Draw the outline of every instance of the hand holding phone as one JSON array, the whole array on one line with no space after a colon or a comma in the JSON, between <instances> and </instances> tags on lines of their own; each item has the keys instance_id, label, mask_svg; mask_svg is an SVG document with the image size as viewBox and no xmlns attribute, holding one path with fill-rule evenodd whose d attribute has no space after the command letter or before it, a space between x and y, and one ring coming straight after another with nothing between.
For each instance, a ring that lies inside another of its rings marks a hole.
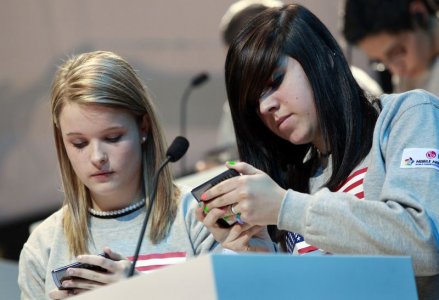
<instances>
[{"instance_id":1,"label":"hand holding phone","mask_svg":"<svg viewBox=\"0 0 439 300\"><path fill-rule=\"evenodd\" d=\"M90 264L89 264L77 262L52 270L52 276L56 286L61 290L65 290L70 288L64 287L63 288L62 283L65 279L66 280L74 278L75 277L68 276L66 273L67 269L72 268L80 268L87 269L103 273L107 273L108 271L102 267ZM111 258L105 253L104 253L97 254L106 258Z\"/></svg>"},{"instance_id":2,"label":"hand holding phone","mask_svg":"<svg viewBox=\"0 0 439 300\"><path fill-rule=\"evenodd\" d=\"M230 170L225 171L193 189L191 192L195 198L199 203L201 200L201 195L206 191L212 187L227 179L241 175L237 171L233 169L228 169ZM232 220L228 218L220 218L222 219L218 219L217 224L222 228L230 228L232 225L236 223L236 221L233 217Z\"/></svg>"}]
</instances>

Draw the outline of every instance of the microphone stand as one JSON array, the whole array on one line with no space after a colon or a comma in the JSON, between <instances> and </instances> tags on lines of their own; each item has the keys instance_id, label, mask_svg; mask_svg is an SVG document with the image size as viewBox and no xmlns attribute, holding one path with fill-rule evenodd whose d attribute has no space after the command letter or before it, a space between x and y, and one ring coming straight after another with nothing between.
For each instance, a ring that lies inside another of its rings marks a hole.
<instances>
[{"instance_id":1,"label":"microphone stand","mask_svg":"<svg viewBox=\"0 0 439 300\"><path fill-rule=\"evenodd\" d=\"M187 108L187 104L189 97L190 93L192 90L192 83L185 88L185 89L182 96L180 110L180 135L184 137L186 137L186 126L187 120L186 122L187 111L186 113ZM184 157L182 157L180 162L181 166L181 175L185 175L186 173L186 161Z\"/></svg>"},{"instance_id":2,"label":"microphone stand","mask_svg":"<svg viewBox=\"0 0 439 300\"><path fill-rule=\"evenodd\" d=\"M149 205L147 209L146 215L143 222L140 235L135 252L133 259L128 275L128 277L132 277L134 273L135 267L136 262L137 262L144 235L146 230L146 228L152 208L156 194L159 175L163 169L169 162L172 158L170 156L166 156L168 157L163 161L158 170L154 178L153 183L153 189L150 195L149 200Z\"/></svg>"},{"instance_id":3,"label":"microphone stand","mask_svg":"<svg viewBox=\"0 0 439 300\"><path fill-rule=\"evenodd\" d=\"M202 84L209 79L208 74L203 72L197 75L193 78L191 82L185 89L182 96L180 106L180 136L186 137L186 127L187 123L186 119L187 115L187 105L191 91L196 87ZM182 176L186 174L187 170L186 169L186 161L185 157L181 157L181 169L180 171Z\"/></svg>"},{"instance_id":4,"label":"microphone stand","mask_svg":"<svg viewBox=\"0 0 439 300\"><path fill-rule=\"evenodd\" d=\"M149 203L144 220L142 226L137 245L133 259L130 269L128 273L128 277L132 277L134 273L135 268L138 258L146 228L156 195L158 183L158 179L160 174L165 166L170 162L175 162L179 160L186 152L189 146L189 141L185 138L180 136L175 138L168 149L166 153L166 158L161 164L155 174L153 179L152 190L149 199Z\"/></svg>"}]
</instances>

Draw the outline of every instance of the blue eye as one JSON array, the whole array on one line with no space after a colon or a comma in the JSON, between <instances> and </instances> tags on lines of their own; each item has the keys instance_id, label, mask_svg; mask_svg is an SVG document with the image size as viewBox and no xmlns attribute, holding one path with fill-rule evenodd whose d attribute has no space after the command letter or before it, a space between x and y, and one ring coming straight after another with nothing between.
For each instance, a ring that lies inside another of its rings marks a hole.
<instances>
[{"instance_id":1,"label":"blue eye","mask_svg":"<svg viewBox=\"0 0 439 300\"><path fill-rule=\"evenodd\" d=\"M281 71L275 71L267 84L261 94L260 98L262 99L268 96L272 93L277 90L282 83L285 75L285 71L283 70Z\"/></svg>"}]
</instances>

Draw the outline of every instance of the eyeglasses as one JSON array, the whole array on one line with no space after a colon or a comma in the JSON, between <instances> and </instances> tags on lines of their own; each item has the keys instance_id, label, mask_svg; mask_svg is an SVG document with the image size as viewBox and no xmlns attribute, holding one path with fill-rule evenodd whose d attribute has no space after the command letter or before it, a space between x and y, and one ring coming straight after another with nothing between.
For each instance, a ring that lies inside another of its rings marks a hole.
<instances>
[{"instance_id":1,"label":"eyeglasses","mask_svg":"<svg viewBox=\"0 0 439 300\"><path fill-rule=\"evenodd\" d=\"M382 60L373 60L370 62L371 68L377 71L381 72L387 69L399 69L404 66L404 60L407 53L407 43L408 41L407 34L409 34L404 32L396 34L386 47L387 48L384 52Z\"/></svg>"}]
</instances>

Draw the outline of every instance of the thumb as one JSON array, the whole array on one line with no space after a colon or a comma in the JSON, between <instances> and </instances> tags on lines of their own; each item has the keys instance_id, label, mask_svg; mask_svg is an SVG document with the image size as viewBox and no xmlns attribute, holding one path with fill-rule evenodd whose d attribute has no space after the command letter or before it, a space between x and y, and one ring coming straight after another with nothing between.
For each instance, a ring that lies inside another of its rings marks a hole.
<instances>
[{"instance_id":1,"label":"thumb","mask_svg":"<svg viewBox=\"0 0 439 300\"><path fill-rule=\"evenodd\" d=\"M243 162L237 162L237 163L233 161L228 161L226 165L226 167L230 169L234 169L240 173L244 175L249 175L262 174L264 173L260 170L247 163Z\"/></svg>"}]
</instances>

